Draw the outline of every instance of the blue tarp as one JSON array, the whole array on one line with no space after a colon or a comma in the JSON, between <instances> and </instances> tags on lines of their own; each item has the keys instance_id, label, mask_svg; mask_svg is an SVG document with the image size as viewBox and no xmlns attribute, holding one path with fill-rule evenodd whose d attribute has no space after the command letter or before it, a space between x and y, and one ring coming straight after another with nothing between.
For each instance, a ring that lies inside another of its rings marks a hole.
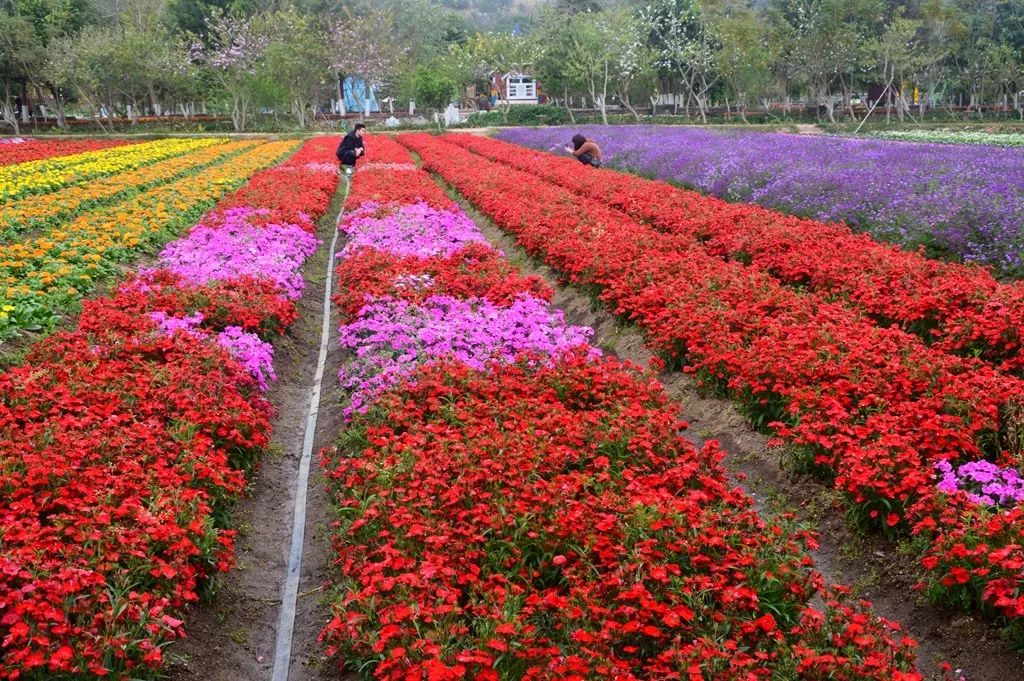
<instances>
[{"instance_id":1,"label":"blue tarp","mask_svg":"<svg viewBox=\"0 0 1024 681\"><path fill-rule=\"evenodd\" d=\"M360 78L349 76L343 81L343 94L345 107L347 111L358 111L364 109L367 98L367 90L369 90L368 99L371 113L380 111L373 88L367 87L364 81Z\"/></svg>"}]
</instances>

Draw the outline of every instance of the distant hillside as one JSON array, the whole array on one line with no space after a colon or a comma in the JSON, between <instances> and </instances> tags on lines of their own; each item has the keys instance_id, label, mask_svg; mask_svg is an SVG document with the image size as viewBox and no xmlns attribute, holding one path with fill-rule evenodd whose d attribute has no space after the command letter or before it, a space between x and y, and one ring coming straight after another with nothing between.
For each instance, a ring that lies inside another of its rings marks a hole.
<instances>
[{"instance_id":1,"label":"distant hillside","mask_svg":"<svg viewBox=\"0 0 1024 681\"><path fill-rule=\"evenodd\" d=\"M534 13L539 6L546 4L545 0L435 0L441 5L457 12L465 17L471 24L482 29L510 29L528 20L529 16Z\"/></svg>"}]
</instances>

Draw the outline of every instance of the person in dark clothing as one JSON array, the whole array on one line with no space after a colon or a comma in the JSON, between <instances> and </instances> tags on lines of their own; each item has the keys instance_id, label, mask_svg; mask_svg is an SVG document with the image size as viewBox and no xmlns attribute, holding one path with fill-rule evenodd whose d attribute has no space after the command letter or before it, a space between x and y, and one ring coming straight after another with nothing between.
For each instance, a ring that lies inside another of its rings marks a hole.
<instances>
[{"instance_id":1,"label":"person in dark clothing","mask_svg":"<svg viewBox=\"0 0 1024 681\"><path fill-rule=\"evenodd\" d=\"M595 167L601 167L602 157L602 151L595 141L587 139L583 134L575 134L572 139L572 147L566 146L564 150L576 157L581 163Z\"/></svg>"},{"instance_id":2,"label":"person in dark clothing","mask_svg":"<svg viewBox=\"0 0 1024 681\"><path fill-rule=\"evenodd\" d=\"M365 154L365 149L363 139L365 132L365 125L361 123L357 123L353 131L345 135L336 152L337 157L346 174L351 174L354 170L356 160Z\"/></svg>"}]
</instances>

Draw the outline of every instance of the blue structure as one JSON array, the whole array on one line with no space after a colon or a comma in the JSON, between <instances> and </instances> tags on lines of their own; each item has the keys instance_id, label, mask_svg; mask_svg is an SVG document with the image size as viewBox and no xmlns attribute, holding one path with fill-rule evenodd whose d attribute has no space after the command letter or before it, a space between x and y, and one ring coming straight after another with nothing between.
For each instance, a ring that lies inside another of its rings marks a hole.
<instances>
[{"instance_id":1,"label":"blue structure","mask_svg":"<svg viewBox=\"0 0 1024 681\"><path fill-rule=\"evenodd\" d=\"M367 86L363 79L352 76L347 76L343 82L343 94L344 104L347 111L363 111L367 101L369 101L369 109L370 113L381 112L372 86Z\"/></svg>"}]
</instances>

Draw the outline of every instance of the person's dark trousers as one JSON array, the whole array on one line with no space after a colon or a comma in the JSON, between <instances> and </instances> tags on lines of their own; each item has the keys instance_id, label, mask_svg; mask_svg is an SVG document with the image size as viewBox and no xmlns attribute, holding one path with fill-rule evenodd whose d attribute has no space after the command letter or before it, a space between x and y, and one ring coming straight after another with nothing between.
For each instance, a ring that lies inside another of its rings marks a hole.
<instances>
[{"instance_id":1,"label":"person's dark trousers","mask_svg":"<svg viewBox=\"0 0 1024 681\"><path fill-rule=\"evenodd\" d=\"M588 165L594 167L600 167L600 161L595 158L592 154L588 153L584 153L577 157L579 161L585 165Z\"/></svg>"},{"instance_id":2,"label":"person's dark trousers","mask_svg":"<svg viewBox=\"0 0 1024 681\"><path fill-rule=\"evenodd\" d=\"M342 165L350 166L355 167L357 157L355 149L351 149L343 152L340 158L340 161Z\"/></svg>"}]
</instances>

